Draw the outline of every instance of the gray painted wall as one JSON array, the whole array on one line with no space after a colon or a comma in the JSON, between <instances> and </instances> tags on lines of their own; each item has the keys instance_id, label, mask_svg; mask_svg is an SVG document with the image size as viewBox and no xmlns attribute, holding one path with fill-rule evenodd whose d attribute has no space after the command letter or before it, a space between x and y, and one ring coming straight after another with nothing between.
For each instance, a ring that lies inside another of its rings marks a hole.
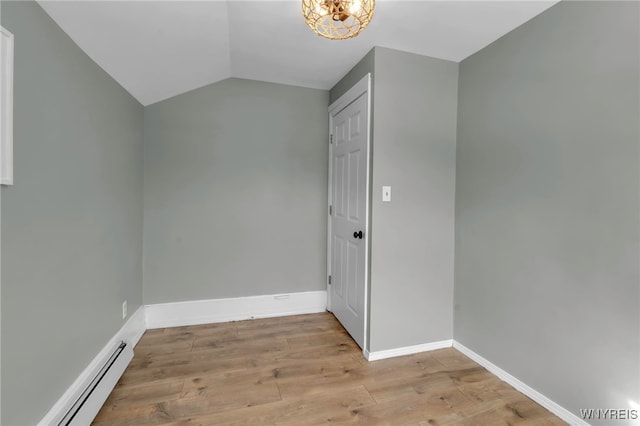
<instances>
[{"instance_id":1,"label":"gray painted wall","mask_svg":"<svg viewBox=\"0 0 640 426\"><path fill-rule=\"evenodd\" d=\"M35 2L3 2L1 24L15 35L14 116L14 186L2 187L1 245L2 257L2 425L35 425L122 325L121 304L126 298L131 314L142 304L141 272L142 238L142 143L143 107L82 52Z\"/></svg>"},{"instance_id":2,"label":"gray painted wall","mask_svg":"<svg viewBox=\"0 0 640 426\"><path fill-rule=\"evenodd\" d=\"M373 118L374 134L372 193L370 351L377 351L449 339L453 337L453 311L454 204L458 63L382 48L375 48L374 114ZM381 203L382 185L392 186L392 203Z\"/></svg>"},{"instance_id":3,"label":"gray painted wall","mask_svg":"<svg viewBox=\"0 0 640 426\"><path fill-rule=\"evenodd\" d=\"M228 79L170 99L145 108L144 182L144 303L155 303L322 290L326 289L326 220L328 141L328 91L236 79Z\"/></svg>"},{"instance_id":4,"label":"gray painted wall","mask_svg":"<svg viewBox=\"0 0 640 426\"><path fill-rule=\"evenodd\" d=\"M639 239L639 57L638 2L562 2L463 62L460 69L456 204L455 339L579 416L579 408L631 408L627 402L640 396Z\"/></svg>"},{"instance_id":5,"label":"gray painted wall","mask_svg":"<svg viewBox=\"0 0 640 426\"><path fill-rule=\"evenodd\" d=\"M330 91L330 95L329 102L330 104L334 102L338 99L363 78L368 73L372 73L372 86L375 75L375 53L376 49L372 48Z\"/></svg>"}]
</instances>

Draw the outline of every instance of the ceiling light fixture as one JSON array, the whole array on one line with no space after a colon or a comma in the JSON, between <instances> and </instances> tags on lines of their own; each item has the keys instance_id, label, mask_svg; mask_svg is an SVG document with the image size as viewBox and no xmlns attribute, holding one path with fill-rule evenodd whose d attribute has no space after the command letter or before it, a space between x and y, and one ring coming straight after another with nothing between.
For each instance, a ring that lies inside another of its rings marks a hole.
<instances>
[{"instance_id":1,"label":"ceiling light fixture","mask_svg":"<svg viewBox=\"0 0 640 426\"><path fill-rule=\"evenodd\" d=\"M375 0L302 0L302 11L308 26L319 35L329 39L345 39L357 36L370 22L373 15L375 4Z\"/></svg>"}]
</instances>

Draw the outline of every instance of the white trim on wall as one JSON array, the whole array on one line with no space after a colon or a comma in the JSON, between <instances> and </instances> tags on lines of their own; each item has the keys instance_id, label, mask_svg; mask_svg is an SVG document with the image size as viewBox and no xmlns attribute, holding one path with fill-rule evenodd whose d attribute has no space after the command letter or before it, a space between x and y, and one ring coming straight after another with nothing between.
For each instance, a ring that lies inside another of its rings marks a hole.
<instances>
[{"instance_id":1,"label":"white trim on wall","mask_svg":"<svg viewBox=\"0 0 640 426\"><path fill-rule=\"evenodd\" d=\"M362 351L364 356L368 361L375 361L384 359L430 351L439 349L452 347L452 339L445 340L403 347L386 350L370 352L366 350Z\"/></svg>"},{"instance_id":2,"label":"white trim on wall","mask_svg":"<svg viewBox=\"0 0 640 426\"><path fill-rule=\"evenodd\" d=\"M94 358L68 389L65 392L38 424L38 426L45 426L56 425L63 417L87 387L112 353L114 348L119 342L124 341L133 348L138 342L146 330L144 307L142 305L129 319Z\"/></svg>"},{"instance_id":3,"label":"white trim on wall","mask_svg":"<svg viewBox=\"0 0 640 426\"><path fill-rule=\"evenodd\" d=\"M13 91L14 35L1 26L0 28L1 45L0 50L0 97L1 101L0 106L0 184L5 185L13 185Z\"/></svg>"},{"instance_id":4,"label":"white trim on wall","mask_svg":"<svg viewBox=\"0 0 640 426\"><path fill-rule=\"evenodd\" d=\"M588 423L568 410L553 401L534 389L530 387L518 379L473 351L462 344L454 340L453 347L465 355L485 368L490 372L539 404L571 425L588 426Z\"/></svg>"},{"instance_id":5,"label":"white trim on wall","mask_svg":"<svg viewBox=\"0 0 640 426\"><path fill-rule=\"evenodd\" d=\"M146 305L146 324L148 329L193 325L252 319L325 312L327 304L327 291L317 291L220 299L202 300Z\"/></svg>"}]
</instances>

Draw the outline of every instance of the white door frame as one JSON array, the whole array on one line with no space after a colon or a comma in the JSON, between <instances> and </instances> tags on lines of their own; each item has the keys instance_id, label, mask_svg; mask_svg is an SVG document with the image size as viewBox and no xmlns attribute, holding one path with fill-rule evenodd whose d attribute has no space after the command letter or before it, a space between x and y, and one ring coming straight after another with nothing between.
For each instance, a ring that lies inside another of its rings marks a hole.
<instances>
[{"instance_id":1,"label":"white door frame","mask_svg":"<svg viewBox=\"0 0 640 426\"><path fill-rule=\"evenodd\" d=\"M370 222L370 169L371 147L371 131L372 127L371 116L371 74L369 72L350 89L330 105L328 109L329 115L329 133L330 137L328 165L328 199L327 212L328 216L327 237L327 277L331 276L332 260L332 215L328 213L332 202L333 191L332 190L332 158L333 146L332 142L333 134L333 116L337 114L361 96L366 93L367 99L367 126L368 124L366 143L367 148L366 167L365 206L365 254L364 277L365 282L364 289L364 336L363 353L368 350L368 338L369 316L368 308L369 290L369 267L370 259L369 254ZM331 285L327 283L327 309L331 312Z\"/></svg>"}]
</instances>

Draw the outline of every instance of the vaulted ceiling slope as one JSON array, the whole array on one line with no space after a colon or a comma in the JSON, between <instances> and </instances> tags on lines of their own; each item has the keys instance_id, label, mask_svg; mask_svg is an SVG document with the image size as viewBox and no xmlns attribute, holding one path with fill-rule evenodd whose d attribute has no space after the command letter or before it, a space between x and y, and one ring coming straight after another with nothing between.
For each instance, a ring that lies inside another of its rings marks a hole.
<instances>
[{"instance_id":1,"label":"vaulted ceiling slope","mask_svg":"<svg viewBox=\"0 0 640 426\"><path fill-rule=\"evenodd\" d=\"M557 1L455 1L416 1L378 0L373 21L367 29L354 39L338 41L326 40L316 35L307 27L301 14L300 0L274 1L267 0L255 1L52 1L42 0L38 3L90 57L145 106L205 85L231 77L245 78L314 88L329 89L375 45L453 61L460 61L552 6Z\"/></svg>"}]
</instances>

